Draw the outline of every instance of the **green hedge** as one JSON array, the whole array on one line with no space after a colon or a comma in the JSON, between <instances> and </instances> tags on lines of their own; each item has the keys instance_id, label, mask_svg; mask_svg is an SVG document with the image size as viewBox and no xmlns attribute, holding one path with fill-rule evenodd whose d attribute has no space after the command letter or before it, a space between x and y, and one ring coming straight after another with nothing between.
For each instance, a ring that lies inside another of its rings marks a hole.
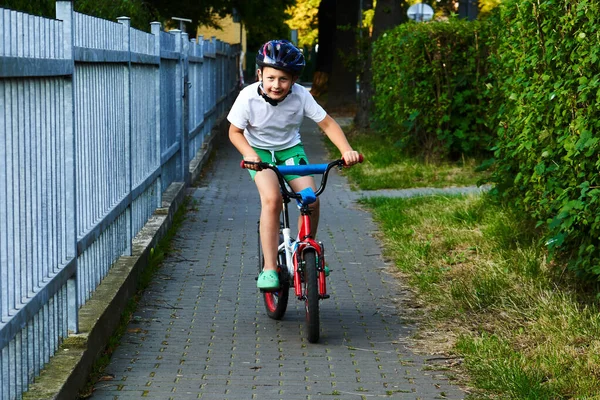
<instances>
[{"instance_id":1,"label":"green hedge","mask_svg":"<svg viewBox=\"0 0 600 400\"><path fill-rule=\"evenodd\" d=\"M451 157L458 154L482 154L493 142L495 192L537 221L546 234L545 241L552 255L567 261L580 276L598 280L600 276L600 0L504 0L492 19L474 22L456 21L421 24L404 24L388 32L375 43L373 57L375 120L383 130L397 137L407 151L437 158Z\"/></svg>"},{"instance_id":2,"label":"green hedge","mask_svg":"<svg viewBox=\"0 0 600 400\"><path fill-rule=\"evenodd\" d=\"M498 113L499 128L495 151L496 167L494 178L499 193L537 220L547 231L546 243L552 253L570 261L571 266L583 276L597 280L600 276L600 141L600 1L593 0L505 0L501 7L497 26L500 31L497 53L492 59L499 86L499 100L503 104Z\"/></svg>"},{"instance_id":3,"label":"green hedge","mask_svg":"<svg viewBox=\"0 0 600 400\"><path fill-rule=\"evenodd\" d=\"M489 79L487 69L487 47L488 35L486 30L489 24L452 19L447 22L419 23L405 23L387 32L374 44L373 63L373 85L375 90L374 105L374 119L379 125L379 129L399 137L399 141L407 152L435 159L456 158L461 155L479 155L489 149L492 136L485 117L489 112Z\"/></svg>"}]
</instances>

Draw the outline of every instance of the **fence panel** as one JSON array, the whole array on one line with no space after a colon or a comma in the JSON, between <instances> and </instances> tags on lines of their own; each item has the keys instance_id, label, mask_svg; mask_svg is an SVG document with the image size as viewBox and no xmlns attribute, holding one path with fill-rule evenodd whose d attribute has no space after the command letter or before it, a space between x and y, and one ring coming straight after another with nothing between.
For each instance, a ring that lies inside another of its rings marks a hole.
<instances>
[{"instance_id":1,"label":"fence panel","mask_svg":"<svg viewBox=\"0 0 600 400\"><path fill-rule=\"evenodd\" d=\"M73 28L74 26L74 46L84 49L97 49L119 51L123 51L124 33L121 24L79 13L74 13Z\"/></svg>"},{"instance_id":2,"label":"fence panel","mask_svg":"<svg viewBox=\"0 0 600 400\"><path fill-rule=\"evenodd\" d=\"M0 8L0 121L0 395L2 399L19 398L31 380L49 359L68 332L68 279L74 272L76 252L75 247L74 150L72 136L62 134L72 128L71 82L53 74L73 73L63 47L63 23Z\"/></svg>"},{"instance_id":3,"label":"fence panel","mask_svg":"<svg viewBox=\"0 0 600 400\"><path fill-rule=\"evenodd\" d=\"M118 64L76 63L73 79L74 84L75 114L75 139L77 146L77 226L78 250L81 259L78 270L79 300L83 305L101 280L111 264L128 248L127 228L119 224L120 230L114 227L108 228L113 222L105 220L108 214L115 213L114 219L125 212L123 204L129 197L131 186L130 165L129 115L128 94L128 74L126 66ZM109 246L118 236L122 239L119 247ZM106 241L96 241L104 234L112 238ZM85 254L88 249L98 255Z\"/></svg>"},{"instance_id":4,"label":"fence panel","mask_svg":"<svg viewBox=\"0 0 600 400\"><path fill-rule=\"evenodd\" d=\"M136 236L161 203L161 188L160 115L159 111L160 103L160 73L159 69L160 61L160 51L155 42L155 35L139 31L134 29L130 29L131 52L137 57L131 59L133 63L130 67L130 74L131 107L132 113L131 117L132 175L132 238Z\"/></svg>"},{"instance_id":5,"label":"fence panel","mask_svg":"<svg viewBox=\"0 0 600 400\"><path fill-rule=\"evenodd\" d=\"M157 85L147 83L155 82L158 71L158 66L151 66L136 64L131 66L131 79L132 103L131 131L132 159L132 176L134 208L133 229L134 236L138 233L157 207L160 201L160 134L159 120L156 111L158 102L160 102ZM143 194L136 203L138 194Z\"/></svg>"},{"instance_id":6,"label":"fence panel","mask_svg":"<svg viewBox=\"0 0 600 400\"><path fill-rule=\"evenodd\" d=\"M176 157L179 153L179 139L181 128L181 122L178 118L178 115L176 102L168 100L175 98L175 94L179 93L177 82L177 71L179 68L179 64L177 60L167 59L162 59L160 71L160 130L161 144L160 142L162 170L162 190L164 191L171 183L181 179L180 171L182 170L181 161L181 157Z\"/></svg>"},{"instance_id":7,"label":"fence panel","mask_svg":"<svg viewBox=\"0 0 600 400\"><path fill-rule=\"evenodd\" d=\"M173 182L182 180L183 162L181 155L182 107L181 103L183 72L182 68L181 43L179 32L169 33L157 30L159 39L159 53L161 58L160 73L160 135L161 139L160 148L162 171L162 190L164 190Z\"/></svg>"}]
</instances>

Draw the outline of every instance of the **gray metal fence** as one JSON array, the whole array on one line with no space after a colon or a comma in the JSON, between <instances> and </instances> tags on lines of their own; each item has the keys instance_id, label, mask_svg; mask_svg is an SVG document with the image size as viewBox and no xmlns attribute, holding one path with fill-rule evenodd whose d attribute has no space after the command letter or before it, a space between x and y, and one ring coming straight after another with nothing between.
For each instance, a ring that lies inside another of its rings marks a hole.
<instances>
[{"instance_id":1,"label":"gray metal fence","mask_svg":"<svg viewBox=\"0 0 600 400\"><path fill-rule=\"evenodd\" d=\"M236 83L236 58L238 49L213 39L188 40L188 35L178 30L163 32L159 23L152 23L151 33L131 29L127 17L112 22L73 12L71 1L58 1L56 20L42 18L0 8L0 399L17 399L53 355L63 339L78 330L78 309L87 301L118 258L131 253L131 242L161 203L161 194L174 182L189 180L189 163L203 147L216 120L229 106Z\"/></svg>"}]
</instances>

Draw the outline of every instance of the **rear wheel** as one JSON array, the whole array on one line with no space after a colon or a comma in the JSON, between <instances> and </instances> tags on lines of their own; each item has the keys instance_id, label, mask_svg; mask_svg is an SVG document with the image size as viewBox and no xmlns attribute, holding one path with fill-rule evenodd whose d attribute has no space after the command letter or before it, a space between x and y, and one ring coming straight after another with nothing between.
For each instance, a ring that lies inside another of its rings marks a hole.
<instances>
[{"instance_id":1,"label":"rear wheel","mask_svg":"<svg viewBox=\"0 0 600 400\"><path fill-rule=\"evenodd\" d=\"M304 261L303 271L304 283L303 293L305 301L306 317L306 337L310 343L316 343L319 339L320 324L319 311L319 299L317 275L316 253L314 249L310 249L305 251L303 255Z\"/></svg>"},{"instance_id":2,"label":"rear wheel","mask_svg":"<svg viewBox=\"0 0 600 400\"><path fill-rule=\"evenodd\" d=\"M285 265L286 261L285 252L280 251L278 255L278 271L280 286L278 290L274 291L266 291L262 292L267 314L270 318L278 320L283 317L287 309L289 294L289 282L287 270L285 270ZM264 256L261 255L260 236L259 234L259 273L262 272L264 265ZM280 234L280 245L283 241L283 237Z\"/></svg>"}]
</instances>

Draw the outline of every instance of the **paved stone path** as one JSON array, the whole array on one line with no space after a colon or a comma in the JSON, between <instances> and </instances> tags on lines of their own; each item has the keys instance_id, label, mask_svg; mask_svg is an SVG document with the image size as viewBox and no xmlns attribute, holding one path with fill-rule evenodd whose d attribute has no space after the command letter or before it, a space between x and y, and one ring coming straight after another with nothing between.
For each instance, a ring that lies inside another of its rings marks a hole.
<instances>
[{"instance_id":1,"label":"paved stone path","mask_svg":"<svg viewBox=\"0 0 600 400\"><path fill-rule=\"evenodd\" d=\"M304 305L291 296L286 316L279 322L266 317L262 298L254 285L257 272L257 250L256 227L259 214L258 194L246 171L239 169L239 156L230 144L223 143L201 186L190 190L192 200L185 220L173 242L174 249L144 295L134 318L106 370L114 379L96 383L93 399L213 399L217 400L260 399L364 399L379 398L402 399L463 399L465 394L427 364L427 357L414 354L405 344L414 329L404 318L399 304L403 297L401 287L389 273L372 233L377 229L368 213L355 206L354 200L359 196L351 191L343 178L334 173L322 198L322 213L319 237L325 244L328 263L332 271L327 284L332 298L321 302L321 341L312 345L304 339ZM308 122L302 132L311 162L326 162L316 125Z\"/></svg>"}]
</instances>

